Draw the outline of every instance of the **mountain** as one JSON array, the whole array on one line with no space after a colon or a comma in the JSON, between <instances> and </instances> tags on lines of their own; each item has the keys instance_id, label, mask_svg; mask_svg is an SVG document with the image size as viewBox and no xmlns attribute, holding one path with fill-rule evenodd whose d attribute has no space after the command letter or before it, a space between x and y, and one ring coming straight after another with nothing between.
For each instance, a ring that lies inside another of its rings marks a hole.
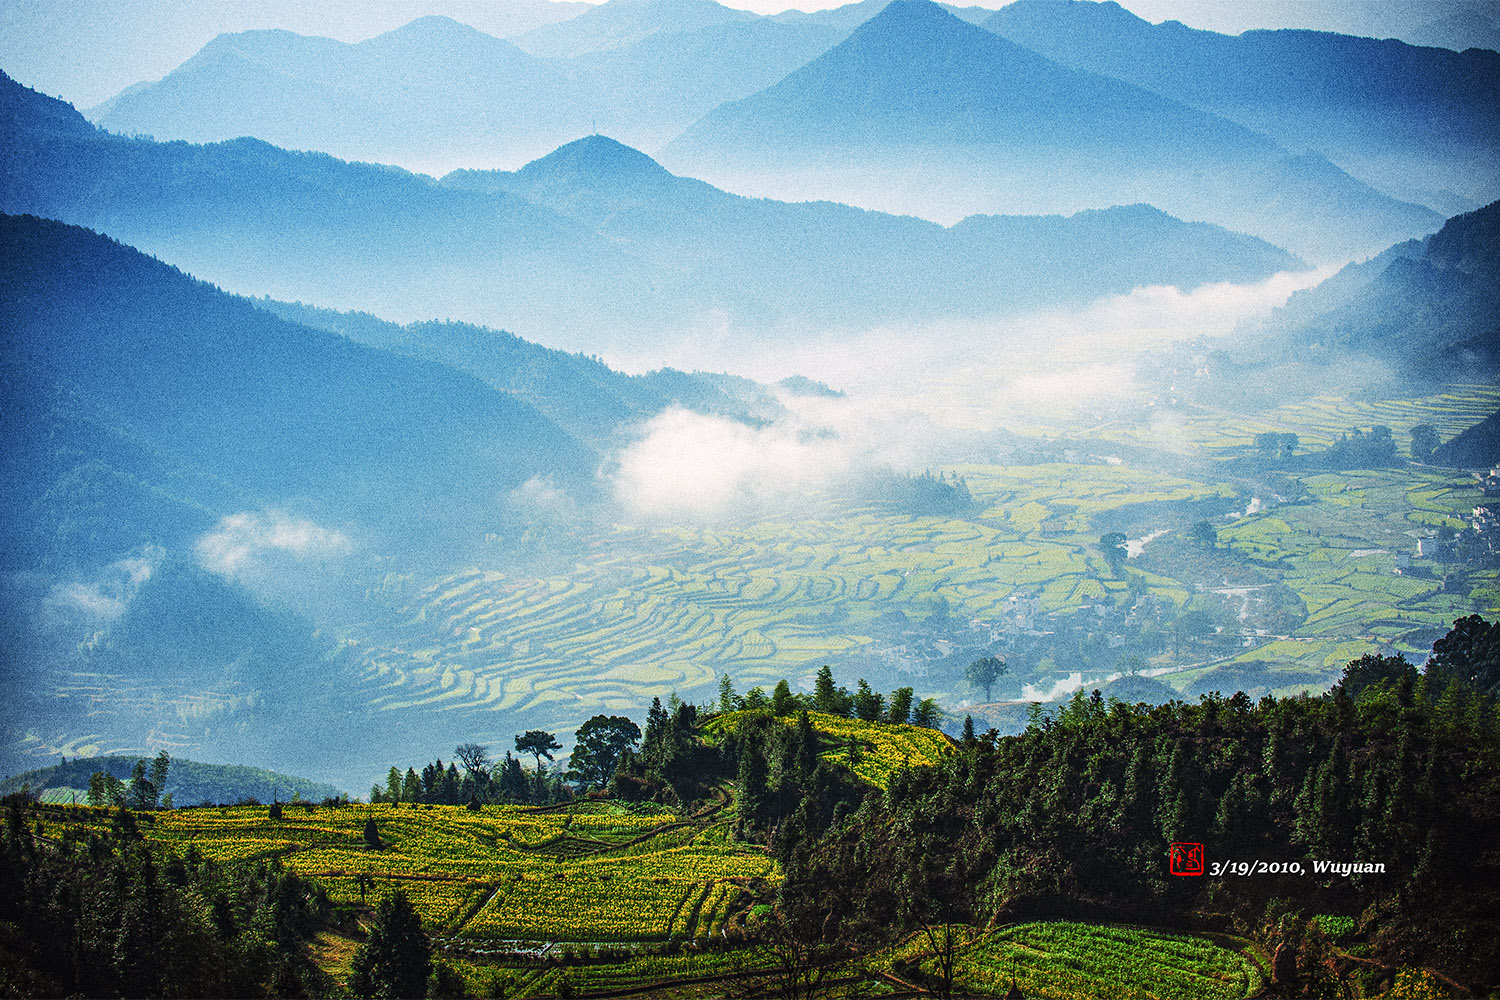
<instances>
[{"instance_id":1,"label":"mountain","mask_svg":"<svg viewBox=\"0 0 1500 1000\"><path fill-rule=\"evenodd\" d=\"M1326 259L1353 256L1438 227L1438 213L1384 196L1317 156L1294 156L1256 132L1119 80L1065 67L953 16L928 0L896 0L834 48L764 91L716 109L661 151L665 166L743 191L795 198L834 197L872 207L950 219L980 212L1065 212L1145 201L1182 218L1205 221L1252 233L1307 257Z\"/></svg>"},{"instance_id":2,"label":"mountain","mask_svg":"<svg viewBox=\"0 0 1500 1000\"><path fill-rule=\"evenodd\" d=\"M1187 224L1144 205L1060 217L973 217L951 228L908 217L895 217L830 203L792 204L734 196L702 182L674 176L646 155L603 137L590 137L562 148L514 173L460 172L442 182L474 191L510 193L564 215L639 256L652 274L678 277L682 294L749 324L806 337L809 331L891 321L1013 313L1048 304L1085 302L1146 284L1197 285L1214 280L1251 281L1305 265L1265 242L1202 224Z\"/></svg>"},{"instance_id":3,"label":"mountain","mask_svg":"<svg viewBox=\"0 0 1500 1000\"><path fill-rule=\"evenodd\" d=\"M202 763L181 758L172 758L163 795L170 794L177 807L209 803L234 803L253 798L262 802L291 801L294 795L302 801L317 802L327 798L337 798L341 793L335 786L250 766ZM17 792L24 786L46 801L84 802L91 774L101 771L128 783L137 757L119 756L75 757L64 763L22 773L0 781L0 796Z\"/></svg>"},{"instance_id":4,"label":"mountain","mask_svg":"<svg viewBox=\"0 0 1500 1000\"><path fill-rule=\"evenodd\" d=\"M1112 2L1088 0L1016 0L983 22L987 29L1066 66L1123 80L1263 133L1290 150L1312 150L1375 186L1409 200L1419 198L1441 211L1475 207L1500 196L1500 53L1478 49L1461 52L1419 47L1389 38L1383 40L1304 30L1249 31L1237 36L1192 29L1174 21L1153 25Z\"/></svg>"},{"instance_id":5,"label":"mountain","mask_svg":"<svg viewBox=\"0 0 1500 1000\"><path fill-rule=\"evenodd\" d=\"M633 352L657 365L665 345L724 324L746 348L788 338L895 320L991 315L1127 292L1138 285L1258 280L1301 263L1266 243L1141 209L1119 209L1072 218L980 220L948 230L929 222L827 204L795 205L741 198L672 174L634 149L598 136L570 144L514 173L461 171L436 182L396 170L283 151L251 139L203 146L121 138L92 128L62 104L0 79L0 110L13 125L0 136L0 208L91 226L241 292L412 322L438 316L514 330L556 346Z\"/></svg>"},{"instance_id":6,"label":"mountain","mask_svg":"<svg viewBox=\"0 0 1500 1000\"><path fill-rule=\"evenodd\" d=\"M93 232L31 217L4 216L0 221L0 242L7 265L0 273L0 346L14 392L8 395L8 533L50 532L60 517L48 505L79 502L79 491L53 488L102 463L144 487L160 485L187 505L226 516L240 510L297 507L316 522L409 531L430 521L473 522L487 499L540 475L586 490L596 459L530 406L450 369L363 347L340 337L283 321ZM101 431L133 443L119 451ZM57 428L75 428L71 441L56 434ZM98 554L76 552L70 562Z\"/></svg>"},{"instance_id":7,"label":"mountain","mask_svg":"<svg viewBox=\"0 0 1500 1000\"><path fill-rule=\"evenodd\" d=\"M848 32L817 22L782 23L703 0L610 0L569 21L548 25L511 43L433 15L355 45L280 31L253 31L220 36L160 81L136 85L89 112L91 119L113 132L203 143L248 136L289 148L315 150L350 159L395 163L414 170L440 174L459 166L519 165L587 132L604 130L637 145L658 146L719 105L765 88L835 44Z\"/></svg>"},{"instance_id":8,"label":"mountain","mask_svg":"<svg viewBox=\"0 0 1500 1000\"><path fill-rule=\"evenodd\" d=\"M1430 461L1434 464L1455 468L1490 469L1500 464L1500 410L1479 423L1465 430L1433 451Z\"/></svg>"},{"instance_id":9,"label":"mountain","mask_svg":"<svg viewBox=\"0 0 1500 1000\"><path fill-rule=\"evenodd\" d=\"M609 0L565 21L537 28L514 38L514 43L523 50L540 57L567 58L586 53L622 48L659 33L674 33L734 23L747 23L758 19L756 14L727 7L712 0Z\"/></svg>"},{"instance_id":10,"label":"mountain","mask_svg":"<svg viewBox=\"0 0 1500 1000\"><path fill-rule=\"evenodd\" d=\"M323 151L347 159L403 163L417 170L457 159L489 163L522 162L588 130L591 105L558 68L503 41L444 17L429 16L355 45L273 29L219 36L162 80L130 89L90 112L94 122L116 133L152 135L159 139L207 142L250 136L287 148Z\"/></svg>"},{"instance_id":11,"label":"mountain","mask_svg":"<svg viewBox=\"0 0 1500 1000\"><path fill-rule=\"evenodd\" d=\"M1211 363L1203 363L1201 346L1192 348L1174 362L1179 389L1196 382L1195 396L1220 404L1231 399L1264 399L1271 393L1385 389L1402 394L1452 383L1492 382L1500 370L1500 201L1453 218L1429 238L1403 242L1366 262L1351 264L1315 288L1298 292L1264 321L1237 333L1232 346L1215 351Z\"/></svg>"}]
</instances>

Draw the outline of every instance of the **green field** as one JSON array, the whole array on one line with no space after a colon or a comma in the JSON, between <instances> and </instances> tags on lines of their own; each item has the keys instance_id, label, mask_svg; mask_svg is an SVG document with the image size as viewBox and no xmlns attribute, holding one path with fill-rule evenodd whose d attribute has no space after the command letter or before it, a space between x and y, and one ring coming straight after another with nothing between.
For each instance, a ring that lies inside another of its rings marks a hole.
<instances>
[{"instance_id":1,"label":"green field","mask_svg":"<svg viewBox=\"0 0 1500 1000\"><path fill-rule=\"evenodd\" d=\"M954 979L967 992L1003 996L1014 981L1027 997L1057 1000L1110 997L1120 1000L1234 1000L1259 994L1269 978L1247 942L1229 942L1229 946L1203 936L1121 925L1095 925L1061 921L1043 921L1004 927L984 935L961 951Z\"/></svg>"},{"instance_id":2,"label":"green field","mask_svg":"<svg viewBox=\"0 0 1500 1000\"><path fill-rule=\"evenodd\" d=\"M732 841L726 819L733 807L711 807L694 816L680 816L653 806L600 801L543 810L489 805L478 811L446 806L283 806L283 818L273 821L265 807L196 808L137 815L147 839L176 854L191 850L222 863L239 864L274 858L325 887L334 901L360 909L399 887L412 900L442 957L462 973L479 996L499 983L513 997L659 988L652 996L715 996L728 980L765 987L775 961L744 935L752 905L769 900L779 879L776 865L760 848ZM1043 922L1007 927L984 935L962 950L958 982L970 992L1001 995L1014 972L1027 996L1054 998L1141 998L1223 1000L1255 994L1263 973L1249 956L1206 937L1124 926ZM834 979L842 982L892 968L894 962L930 963L921 934ZM48 811L37 827L42 836L55 839L65 827L108 825L109 810L65 806ZM347 946L326 948L329 972L347 974ZM376 821L383 847L367 848L362 831L369 818ZM893 988L891 978L866 981L878 993ZM891 727L893 739L905 740L907 727ZM865 736L878 727L855 724ZM370 877L361 896L359 875Z\"/></svg>"},{"instance_id":3,"label":"green field","mask_svg":"<svg viewBox=\"0 0 1500 1000\"><path fill-rule=\"evenodd\" d=\"M819 756L849 768L863 780L882 787L888 784L891 774L902 768L936 765L954 746L953 741L940 731L913 726L875 723L818 712L808 712L812 727L835 743L834 747L825 751ZM703 736L711 742L734 730L747 713L737 712L715 716L703 726ZM788 725L795 723L795 716L786 716L781 720Z\"/></svg>"},{"instance_id":4,"label":"green field","mask_svg":"<svg viewBox=\"0 0 1500 1000\"><path fill-rule=\"evenodd\" d=\"M726 922L748 906L750 898L776 881L774 864L761 849L731 842L727 822L713 814L684 818L654 807L638 811L618 804L586 802L551 812L494 805L475 812L460 807L360 805L341 807L285 806L282 820L270 819L266 807L202 808L157 813L145 831L150 839L179 851L192 847L207 859L228 862L280 857L290 869L324 884L334 899L350 903L361 899L357 875L373 879L366 891L378 896L395 888L404 889L433 933L467 939L539 942L659 941L721 936ZM384 847L371 851L362 837L365 820L374 818Z\"/></svg>"},{"instance_id":5,"label":"green field","mask_svg":"<svg viewBox=\"0 0 1500 1000\"><path fill-rule=\"evenodd\" d=\"M400 622L348 629L339 640L360 664L369 698L380 708L500 709L564 728L593 712L635 711L650 697L675 691L704 701L719 673L729 673L739 690L787 677L804 687L823 662L841 672L911 673L921 695L938 695L951 710L971 695L954 669L928 670L927 665L1011 630L1077 628L1106 636L1179 691L1188 691L1213 666L1261 670L1269 688L1287 691L1325 687L1347 660L1372 651L1402 651L1421 659L1434 630L1466 613L1492 613L1500 602L1500 576L1493 570L1466 572L1444 589L1445 566L1418 559L1411 574L1395 575L1396 553L1415 551L1416 533L1445 525L1459 527L1478 495L1468 474L1421 466L1298 475L1302 495L1276 498L1264 484L1231 478L1212 457L1237 455L1261 430L1291 431L1314 447L1341 432L1385 420L1401 442L1410 425L1430 421L1447 437L1500 406L1500 390L1472 386L1427 399L1364 403L1317 399L1253 419L1197 413L1176 429L1205 458L1193 473L1170 474L1119 462L957 466L978 505L964 517L924 517L832 502L825 515L718 527L612 527L585 538L572 565L545 573L473 569L435 580L406 603ZM1136 625L1078 618L1089 611L1119 615L1147 594L1160 632L1188 607L1207 607L1216 617L1217 640L1167 648L1136 645ZM1093 684L1111 673L1107 661L1066 650L1049 652L1029 668L1040 691L1074 671ZM1122 575L1109 571L1096 546L1102 532L1119 527L1153 538ZM1220 543L1206 560L1187 541L1187 528L1212 511ZM1129 441L1133 426L1108 425L1075 440L1081 451L1107 452L1110 440Z\"/></svg>"}]
</instances>

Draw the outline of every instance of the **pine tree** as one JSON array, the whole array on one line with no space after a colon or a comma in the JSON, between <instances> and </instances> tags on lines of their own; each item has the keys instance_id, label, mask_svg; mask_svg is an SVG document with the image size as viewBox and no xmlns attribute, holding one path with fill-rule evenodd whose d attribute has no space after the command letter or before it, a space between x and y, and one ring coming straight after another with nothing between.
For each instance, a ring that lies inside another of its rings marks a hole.
<instances>
[{"instance_id":1,"label":"pine tree","mask_svg":"<svg viewBox=\"0 0 1500 1000\"><path fill-rule=\"evenodd\" d=\"M814 691L813 707L816 711L832 714L839 714L840 702L837 689L834 682L830 666L825 664L819 670L816 676Z\"/></svg>"},{"instance_id":2,"label":"pine tree","mask_svg":"<svg viewBox=\"0 0 1500 1000\"><path fill-rule=\"evenodd\" d=\"M900 724L905 724L909 722L911 714L914 696L914 690L910 687L901 687L892 693L887 718L891 723Z\"/></svg>"},{"instance_id":3,"label":"pine tree","mask_svg":"<svg viewBox=\"0 0 1500 1000\"><path fill-rule=\"evenodd\" d=\"M779 717L789 715L796 703L787 681L783 679L778 682L773 691L772 698L772 713Z\"/></svg>"},{"instance_id":4,"label":"pine tree","mask_svg":"<svg viewBox=\"0 0 1500 1000\"><path fill-rule=\"evenodd\" d=\"M348 984L350 992L359 997L386 998L425 998L428 978L431 972L431 944L418 916L404 891L399 890L380 901L367 939L355 952L351 965L352 971Z\"/></svg>"}]
</instances>

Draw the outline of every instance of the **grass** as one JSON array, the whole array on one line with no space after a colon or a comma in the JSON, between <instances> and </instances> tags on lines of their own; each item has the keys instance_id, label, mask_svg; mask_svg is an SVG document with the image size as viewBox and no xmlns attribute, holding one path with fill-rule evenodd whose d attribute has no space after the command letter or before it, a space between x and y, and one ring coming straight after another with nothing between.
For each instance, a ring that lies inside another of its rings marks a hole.
<instances>
[{"instance_id":1,"label":"grass","mask_svg":"<svg viewBox=\"0 0 1500 1000\"><path fill-rule=\"evenodd\" d=\"M934 765L954 749L954 741L938 730L919 727L866 721L818 712L808 712L808 718L812 726L832 744L820 756L848 767L861 779L884 788L893 773L905 767ZM749 713L735 712L716 716L704 725L704 735L711 740L733 731ZM779 719L785 724L794 725L798 716L790 715Z\"/></svg>"},{"instance_id":2,"label":"grass","mask_svg":"<svg viewBox=\"0 0 1500 1000\"><path fill-rule=\"evenodd\" d=\"M1063 921L1039 921L1001 928L985 935L962 951L955 978L967 992L1003 996L1013 979L1027 997L1067 1000L1106 997L1118 1000L1233 1000L1256 995L1265 985L1264 973L1247 953L1227 948L1205 936L1128 926L1086 924Z\"/></svg>"},{"instance_id":3,"label":"grass","mask_svg":"<svg viewBox=\"0 0 1500 1000\"><path fill-rule=\"evenodd\" d=\"M731 841L725 823L689 823L668 812L643 813L586 802L577 809L542 813L516 807L488 806L477 812L460 807L368 805L303 808L285 805L282 820L271 820L265 807L185 809L158 813L144 830L150 839L178 852L192 847L209 859L231 863L272 857L325 885L336 902L361 902L357 875L373 878L367 902L397 888L405 890L424 921L439 934L473 940L628 942L704 939L721 932L732 915L750 905L759 887L776 883L776 866L763 850ZM374 818L384 847L371 851L364 842L365 820ZM67 810L80 822L95 822L95 810Z\"/></svg>"}]
</instances>

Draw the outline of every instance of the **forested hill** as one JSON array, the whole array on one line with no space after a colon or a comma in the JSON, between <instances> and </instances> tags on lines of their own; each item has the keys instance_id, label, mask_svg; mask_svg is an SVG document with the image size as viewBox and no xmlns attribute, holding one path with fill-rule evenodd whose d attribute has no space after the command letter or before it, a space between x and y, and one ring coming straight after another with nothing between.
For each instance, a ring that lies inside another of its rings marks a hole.
<instances>
[{"instance_id":1,"label":"forested hill","mask_svg":"<svg viewBox=\"0 0 1500 1000\"><path fill-rule=\"evenodd\" d=\"M915 928L1067 916L1180 925L1204 922L1259 939L1276 953L1277 980L1301 980L1315 989L1286 995L1334 996L1351 965L1306 920L1312 914L1346 915L1381 963L1421 962L1468 982L1495 983L1500 975L1500 860L1490 848L1500 803L1500 739L1494 697L1500 686L1500 630L1476 616L1457 621L1422 672L1400 657L1367 656L1350 664L1327 696L1277 699L1206 695L1196 704L1132 705L1079 695L1059 714L1014 737L969 740L937 767L899 772L881 796L819 840L791 839L778 852L786 864L781 904L800 929L828 940L860 941L895 927ZM1174 842L1204 844L1207 869L1201 877L1172 875L1167 850Z\"/></svg>"},{"instance_id":2,"label":"forested hill","mask_svg":"<svg viewBox=\"0 0 1500 1000\"><path fill-rule=\"evenodd\" d=\"M188 806L203 803L235 803L251 799L263 802L300 800L319 801L340 796L342 792L334 786L260 768L241 765L209 764L178 758L171 761L163 795L170 794L175 805ZM47 800L69 801L72 793L83 804L93 773L103 772L123 781L129 781L137 757L117 756L80 757L49 767L30 771L0 780L0 795L9 795L27 787L32 794Z\"/></svg>"}]
</instances>

